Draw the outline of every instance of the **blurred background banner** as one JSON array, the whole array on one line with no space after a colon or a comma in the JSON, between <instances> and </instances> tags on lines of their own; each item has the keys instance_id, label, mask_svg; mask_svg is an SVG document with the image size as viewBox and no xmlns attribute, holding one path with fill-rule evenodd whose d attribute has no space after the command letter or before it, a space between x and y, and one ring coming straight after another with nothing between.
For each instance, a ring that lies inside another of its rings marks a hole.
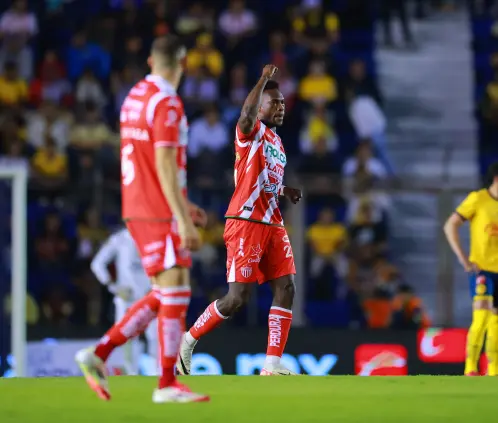
<instances>
[{"instance_id":1,"label":"blurred background banner","mask_svg":"<svg viewBox=\"0 0 498 423\"><path fill-rule=\"evenodd\" d=\"M301 354L339 354L332 371L353 372L355 345L382 340L408 349L408 373L438 365L412 362L417 330L433 326L464 327L470 322L471 310L467 278L448 248L441 229L446 218L469 191L482 187L487 166L498 158L498 38L495 1L419 0L199 0L64 0L37 1L15 0L0 4L0 171L21 164L28 168L26 219L13 212L12 180L0 178L0 365L5 371L12 346L11 316L13 309L28 326L28 341L42 332L48 338L64 339L69 332L89 340L114 321L113 297L93 276L89 263L108 236L121 225L120 204L119 109L130 88L148 72L146 61L152 39L165 33L180 33L188 47L186 74L179 90L189 118L189 197L208 211L208 226L202 231L203 247L195 256L192 272L193 296L188 316L191 323L207 305L226 291L226 254L223 240L224 214L233 189L233 131L245 98L267 62L280 68L276 76L286 100L286 120L280 132L287 154L286 183L303 189L304 199L296 208L282 202L285 222L293 245L297 269L293 325L309 329L291 333L289 351L294 358ZM262 337L271 301L271 291L265 285L255 290L250 304L226 325ZM314 346L315 327L331 334L327 339L344 339L347 349L335 351L335 343L308 351L298 348L299 338ZM226 355L213 347L208 353L221 358L222 366L234 372L235 355L246 353L245 347ZM13 240L27 245L21 259L13 260ZM22 299L10 289L15 275L21 279ZM403 342L395 342L391 330L401 330ZM11 236L25 223L27 235Z\"/></svg>"},{"instance_id":2,"label":"blurred background banner","mask_svg":"<svg viewBox=\"0 0 498 423\"><path fill-rule=\"evenodd\" d=\"M460 375L465 357L465 349L466 329L439 329L434 328L420 331L362 331L302 329L295 329L283 359L287 368L295 372L314 376L335 375L383 376L424 375ZM243 337L238 331L220 330L205 338L192 358L192 374L227 374L248 375L259 374L264 363L265 355L262 349L266 342L267 334L265 330L251 329L244 332ZM76 340L64 339L57 340L51 339L29 342L27 348L27 377L63 377L80 375L80 371L74 360L74 355L79 349L96 342L96 338L81 339ZM108 363L108 370L111 375L121 375L124 371L124 358L121 350L117 350ZM140 361L140 374L155 375L158 369L152 358L142 354ZM485 375L486 363L483 355L480 365ZM6 376L15 374L15 369L8 368ZM237 342L226 342L227 338Z\"/></svg>"}]
</instances>

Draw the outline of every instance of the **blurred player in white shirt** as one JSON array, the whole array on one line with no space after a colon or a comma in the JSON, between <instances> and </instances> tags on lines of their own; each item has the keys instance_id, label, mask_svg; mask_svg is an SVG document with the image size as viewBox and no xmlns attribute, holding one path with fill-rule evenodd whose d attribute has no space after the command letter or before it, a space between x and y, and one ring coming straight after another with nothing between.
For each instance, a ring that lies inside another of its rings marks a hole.
<instances>
[{"instance_id":1,"label":"blurred player in white shirt","mask_svg":"<svg viewBox=\"0 0 498 423\"><path fill-rule=\"evenodd\" d=\"M150 290L150 281L143 268L137 248L128 230L123 228L108 238L91 263L91 269L101 284L105 285L114 296L115 314L115 321L119 322L125 315L127 310L133 303L147 294ZM138 374L138 368L140 348L138 339L134 338L124 345L125 369L128 375ZM157 355L157 324L155 321L144 331L147 342L147 353L155 359ZM115 264L116 270L116 281L109 271L109 264Z\"/></svg>"}]
</instances>

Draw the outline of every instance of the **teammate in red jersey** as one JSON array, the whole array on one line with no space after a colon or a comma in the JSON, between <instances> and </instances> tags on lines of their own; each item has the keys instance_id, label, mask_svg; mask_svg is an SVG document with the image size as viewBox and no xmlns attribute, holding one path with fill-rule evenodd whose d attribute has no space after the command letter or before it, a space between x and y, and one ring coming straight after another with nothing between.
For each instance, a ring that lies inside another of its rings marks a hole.
<instances>
[{"instance_id":1,"label":"teammate in red jersey","mask_svg":"<svg viewBox=\"0 0 498 423\"><path fill-rule=\"evenodd\" d=\"M241 308L248 300L252 283L269 283L273 293L273 302L269 316L269 333L266 360L261 375L292 375L293 373L281 365L280 360L286 344L292 320L292 306L294 295L294 280L295 268L292 250L279 207L278 198L285 195L295 204L301 199L301 190L283 186L284 169L286 164L286 155L280 138L274 129L283 124L285 109L284 99L277 82L271 80L278 68L268 64L263 70L261 78L246 99L236 129L235 190L228 209L224 237L227 249L227 273L229 285L228 293L222 298L212 303L198 319L194 325L184 336L177 365L180 374L190 374L193 349L199 339Z\"/></svg>"},{"instance_id":2,"label":"teammate in red jersey","mask_svg":"<svg viewBox=\"0 0 498 423\"><path fill-rule=\"evenodd\" d=\"M110 396L105 370L105 361L114 349L142 333L153 319L158 318L161 373L158 386L153 395L153 402L194 402L210 400L207 396L193 393L177 381L174 369L185 325L185 317L190 300L189 269L191 263L190 250L199 249L200 239L190 214L197 213L202 218L204 212L189 203L186 197L186 167L187 123L182 102L176 91L182 75L186 50L177 37L169 35L154 40L149 61L152 73L132 88L123 104L120 116L121 128L122 214L141 256L143 266L151 280L153 289L149 294L130 308L124 318L109 330L96 347L78 352L76 358L90 386L102 398L108 400Z\"/></svg>"}]
</instances>

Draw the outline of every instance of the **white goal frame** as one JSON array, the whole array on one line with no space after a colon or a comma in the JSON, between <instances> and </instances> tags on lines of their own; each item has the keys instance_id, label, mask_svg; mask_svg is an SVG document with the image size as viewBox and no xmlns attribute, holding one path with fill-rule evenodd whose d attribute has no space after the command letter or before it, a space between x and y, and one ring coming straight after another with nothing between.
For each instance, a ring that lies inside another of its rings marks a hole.
<instances>
[{"instance_id":1,"label":"white goal frame","mask_svg":"<svg viewBox=\"0 0 498 423\"><path fill-rule=\"evenodd\" d=\"M27 200L28 166L24 163L6 162L0 161L0 179L8 179L12 181L11 247L12 270L11 275L11 352L15 361L15 376L23 378L26 374L26 348L27 344L26 327L27 270Z\"/></svg>"}]
</instances>

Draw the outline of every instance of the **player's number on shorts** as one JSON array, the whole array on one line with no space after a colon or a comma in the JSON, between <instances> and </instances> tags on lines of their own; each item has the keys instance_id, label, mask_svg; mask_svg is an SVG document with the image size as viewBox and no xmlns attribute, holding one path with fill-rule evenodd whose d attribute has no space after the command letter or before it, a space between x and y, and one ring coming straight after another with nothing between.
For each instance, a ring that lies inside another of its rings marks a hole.
<instances>
[{"instance_id":1,"label":"player's number on shorts","mask_svg":"<svg viewBox=\"0 0 498 423\"><path fill-rule=\"evenodd\" d=\"M292 250L289 239L288 235L285 235L282 239L283 242L287 244L285 246L284 244L284 248L285 254L286 252L285 258L289 258L293 257Z\"/></svg>"},{"instance_id":2,"label":"player's number on shorts","mask_svg":"<svg viewBox=\"0 0 498 423\"><path fill-rule=\"evenodd\" d=\"M127 186L131 184L135 178L135 167L133 162L130 157L134 150L133 144L130 144L125 146L122 150L121 155L121 163L122 181L123 185Z\"/></svg>"}]
</instances>

